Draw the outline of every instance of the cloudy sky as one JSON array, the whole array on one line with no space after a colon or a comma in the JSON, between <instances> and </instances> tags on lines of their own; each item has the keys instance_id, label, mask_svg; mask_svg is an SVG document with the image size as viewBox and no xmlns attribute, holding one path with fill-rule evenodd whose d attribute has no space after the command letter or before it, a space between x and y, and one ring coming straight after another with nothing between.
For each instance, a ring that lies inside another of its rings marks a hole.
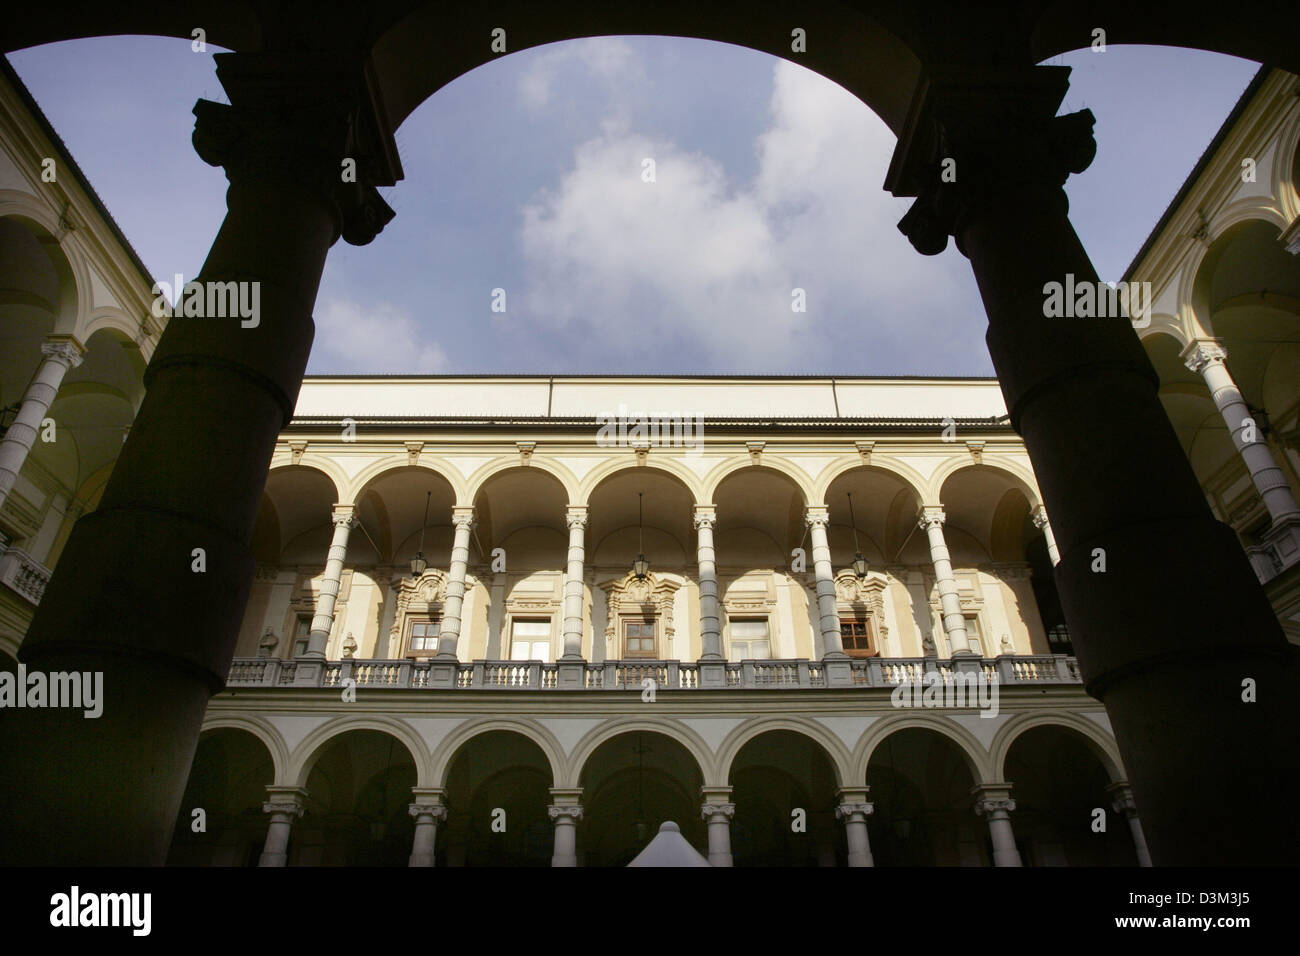
<instances>
[{"instance_id":1,"label":"cloudy sky","mask_svg":"<svg viewBox=\"0 0 1300 956\"><path fill-rule=\"evenodd\" d=\"M509 54L460 78L427 100L396 133L406 179L384 194L398 215L371 246L335 245L316 304L317 335L308 372L539 373L993 374L983 339L986 322L969 265L952 246L939 257L920 257L895 227L909 205L881 189L895 138L869 108L832 82L793 64L738 47L687 39L630 37L575 41ZM132 37L73 41L20 51L10 59L155 278L196 275L224 214L225 173L199 161L190 144L196 98L225 101L208 52L194 53L188 40ZM1075 68L1064 112L1090 107L1097 118L1098 157L1090 169L1067 183L1072 218L1103 280L1117 281L1258 67L1252 62L1197 51L1111 46L1103 53L1081 51L1048 61ZM793 288L805 289L806 312L791 311ZM505 313L492 311L493 289L505 289ZM646 159L654 160L654 182L643 177Z\"/></svg>"}]
</instances>

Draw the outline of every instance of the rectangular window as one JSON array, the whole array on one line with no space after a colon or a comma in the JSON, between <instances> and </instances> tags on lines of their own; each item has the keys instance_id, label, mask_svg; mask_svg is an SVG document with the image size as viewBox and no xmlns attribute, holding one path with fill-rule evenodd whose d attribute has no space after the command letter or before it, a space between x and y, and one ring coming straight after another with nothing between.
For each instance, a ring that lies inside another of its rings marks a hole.
<instances>
[{"instance_id":1,"label":"rectangular window","mask_svg":"<svg viewBox=\"0 0 1300 956\"><path fill-rule=\"evenodd\" d=\"M768 629L768 619L742 619L729 621L731 651L730 658L734 660L767 660L771 658L771 644Z\"/></svg>"},{"instance_id":2,"label":"rectangular window","mask_svg":"<svg viewBox=\"0 0 1300 956\"><path fill-rule=\"evenodd\" d=\"M421 620L415 620L410 624L409 641L409 655L414 656L427 656L437 653L440 630L440 619L433 618Z\"/></svg>"},{"instance_id":3,"label":"rectangular window","mask_svg":"<svg viewBox=\"0 0 1300 956\"><path fill-rule=\"evenodd\" d=\"M841 618L840 623L841 641L844 651L851 656L860 657L874 656L876 652L873 644L870 623L866 618L852 617L854 618Z\"/></svg>"},{"instance_id":4,"label":"rectangular window","mask_svg":"<svg viewBox=\"0 0 1300 956\"><path fill-rule=\"evenodd\" d=\"M296 618L294 645L294 657L299 657L306 653L309 645L309 639L312 617L305 615L301 615Z\"/></svg>"},{"instance_id":5,"label":"rectangular window","mask_svg":"<svg viewBox=\"0 0 1300 956\"><path fill-rule=\"evenodd\" d=\"M656 642L655 637L656 623L655 619L625 619L623 622L624 658L656 658Z\"/></svg>"},{"instance_id":6,"label":"rectangular window","mask_svg":"<svg viewBox=\"0 0 1300 956\"><path fill-rule=\"evenodd\" d=\"M965 624L968 641L969 646L976 652L984 655L984 644L978 616L977 614L968 614L964 616L965 618Z\"/></svg>"},{"instance_id":7,"label":"rectangular window","mask_svg":"<svg viewBox=\"0 0 1300 956\"><path fill-rule=\"evenodd\" d=\"M511 660L518 661L538 660L544 662L550 662L550 643L551 623L550 619L513 619L511 625Z\"/></svg>"}]
</instances>

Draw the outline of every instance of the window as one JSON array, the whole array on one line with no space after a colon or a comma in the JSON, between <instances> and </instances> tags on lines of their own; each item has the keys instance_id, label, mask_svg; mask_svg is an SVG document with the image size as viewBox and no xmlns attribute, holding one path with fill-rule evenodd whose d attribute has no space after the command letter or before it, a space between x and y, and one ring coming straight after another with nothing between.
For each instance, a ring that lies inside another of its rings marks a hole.
<instances>
[{"instance_id":1,"label":"window","mask_svg":"<svg viewBox=\"0 0 1300 956\"><path fill-rule=\"evenodd\" d=\"M418 619L411 622L410 626L408 648L408 656L426 656L436 653L438 648L440 629L440 619L431 618L422 620Z\"/></svg>"},{"instance_id":2,"label":"window","mask_svg":"<svg viewBox=\"0 0 1300 956\"><path fill-rule=\"evenodd\" d=\"M983 655L985 647L981 628L980 629L979 618L977 614L972 613L964 615L966 632L969 646L975 651Z\"/></svg>"},{"instance_id":3,"label":"window","mask_svg":"<svg viewBox=\"0 0 1300 956\"><path fill-rule=\"evenodd\" d=\"M866 619L859 617L846 618L840 620L841 643L844 651L850 656L863 657L873 656L876 652L873 645L870 622Z\"/></svg>"},{"instance_id":4,"label":"window","mask_svg":"<svg viewBox=\"0 0 1300 956\"><path fill-rule=\"evenodd\" d=\"M296 618L293 657L299 657L305 654L308 648L312 617L305 615L301 615Z\"/></svg>"},{"instance_id":5,"label":"window","mask_svg":"<svg viewBox=\"0 0 1300 956\"><path fill-rule=\"evenodd\" d=\"M549 663L551 644L550 640L551 626L551 619L513 619L511 625L511 660L518 661L537 660Z\"/></svg>"},{"instance_id":6,"label":"window","mask_svg":"<svg viewBox=\"0 0 1300 956\"><path fill-rule=\"evenodd\" d=\"M731 652L731 660L766 660L771 658L771 649L767 619L741 619L729 621Z\"/></svg>"},{"instance_id":7,"label":"window","mask_svg":"<svg viewBox=\"0 0 1300 956\"><path fill-rule=\"evenodd\" d=\"M1067 624L1061 623L1048 630L1047 634L1049 645L1049 651L1054 654L1074 654Z\"/></svg>"},{"instance_id":8,"label":"window","mask_svg":"<svg viewBox=\"0 0 1300 956\"><path fill-rule=\"evenodd\" d=\"M655 632L656 624L655 619L625 619L623 623L624 645L624 656L628 658L654 658L656 654Z\"/></svg>"}]
</instances>

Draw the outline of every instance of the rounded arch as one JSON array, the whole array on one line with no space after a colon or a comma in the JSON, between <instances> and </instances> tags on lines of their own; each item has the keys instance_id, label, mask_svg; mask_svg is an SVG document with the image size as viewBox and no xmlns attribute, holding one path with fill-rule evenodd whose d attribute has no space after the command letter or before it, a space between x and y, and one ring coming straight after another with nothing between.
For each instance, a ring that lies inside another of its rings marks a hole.
<instances>
[{"instance_id":1,"label":"rounded arch","mask_svg":"<svg viewBox=\"0 0 1300 956\"><path fill-rule=\"evenodd\" d=\"M260 716L253 714L223 714L205 719L201 726L199 736L221 729L234 729L244 731L258 738L266 748L271 759L274 771L273 784L284 786L291 785L286 782L286 773L290 760L290 753L283 737L275 726Z\"/></svg>"},{"instance_id":2,"label":"rounded arch","mask_svg":"<svg viewBox=\"0 0 1300 956\"><path fill-rule=\"evenodd\" d=\"M110 331L119 335L123 344L130 344L138 346L142 331L142 323L118 306L98 306L91 311L84 326L77 334L82 341L88 341L91 336L100 331Z\"/></svg>"},{"instance_id":3,"label":"rounded arch","mask_svg":"<svg viewBox=\"0 0 1300 956\"><path fill-rule=\"evenodd\" d=\"M496 476L515 469L531 468L542 472L557 480L565 494L567 503L571 506L578 503L577 498L580 483L574 474L565 466L547 456L534 454L530 457L528 465L521 465L518 456L503 456L488 463L475 470L465 482L465 496L457 501L457 506L471 506L487 484Z\"/></svg>"},{"instance_id":4,"label":"rounded arch","mask_svg":"<svg viewBox=\"0 0 1300 956\"><path fill-rule=\"evenodd\" d=\"M1042 504L1042 498L1031 470L1015 462L995 457L986 457L978 464L973 461L968 454L952 456L944 460L931 477L931 493L933 497L924 503L932 506L941 505L944 486L949 479L960 472L970 469L982 469L1000 472L1012 481L1026 497L1032 510Z\"/></svg>"},{"instance_id":5,"label":"rounded arch","mask_svg":"<svg viewBox=\"0 0 1300 956\"><path fill-rule=\"evenodd\" d=\"M812 503L812 482L805 470L789 459L774 455L763 453L761 465L756 466L748 456L737 455L720 463L712 469L704 479L700 504L715 505L717 492L722 483L734 474L750 469L759 469L778 474L786 478L799 490L805 501L805 506Z\"/></svg>"},{"instance_id":6,"label":"rounded arch","mask_svg":"<svg viewBox=\"0 0 1300 956\"><path fill-rule=\"evenodd\" d=\"M1036 727L1049 726L1073 732L1078 735L1099 760L1113 783L1126 780L1127 776L1114 740L1097 725L1083 717L1064 711L1049 710L1016 715L999 729L993 740L990 750L991 765L996 774L994 781L1004 781L1005 766L1007 755L1016 739L1025 732Z\"/></svg>"},{"instance_id":7,"label":"rounded arch","mask_svg":"<svg viewBox=\"0 0 1300 956\"><path fill-rule=\"evenodd\" d=\"M1136 329L1139 339L1149 351L1149 342L1161 335L1165 336L1176 342L1179 352L1190 343L1192 337L1187 328L1182 318L1168 313L1152 312L1150 324L1144 328Z\"/></svg>"},{"instance_id":8,"label":"rounded arch","mask_svg":"<svg viewBox=\"0 0 1300 956\"><path fill-rule=\"evenodd\" d=\"M445 787L447 774L452 762L460 748L477 736L494 731L514 732L534 743L543 753L551 769L553 788L569 785L559 782L565 779L566 765L564 749L557 739L545 725L533 719L520 716L505 717L492 717L467 721L448 734L434 747L430 756L429 771L430 786Z\"/></svg>"},{"instance_id":9,"label":"rounded arch","mask_svg":"<svg viewBox=\"0 0 1300 956\"><path fill-rule=\"evenodd\" d=\"M1210 288L1215 271L1224 255L1236 244L1236 240L1255 227L1281 232L1290 225L1274 205L1257 197L1248 197L1232 203L1216 215L1214 222L1207 226L1207 236L1204 242L1195 244L1192 253L1185 262L1179 278L1178 299L1182 321L1193 337L1217 337L1212 312L1214 304L1209 301Z\"/></svg>"},{"instance_id":10,"label":"rounded arch","mask_svg":"<svg viewBox=\"0 0 1300 956\"><path fill-rule=\"evenodd\" d=\"M929 483L921 473L910 465L878 454L873 454L869 465L864 464L861 456L857 454L846 454L822 470L821 474L813 483L812 494L809 500L810 504L825 506L828 492L837 479L857 469L868 468L887 473L901 481L914 495L919 503L925 501Z\"/></svg>"},{"instance_id":11,"label":"rounded arch","mask_svg":"<svg viewBox=\"0 0 1300 956\"><path fill-rule=\"evenodd\" d=\"M27 194L13 190L0 190L0 219L13 221L31 233L42 245L57 275L60 289L60 300L53 316L52 334L71 335L84 342L85 338L79 331L85 328L91 303L91 287L90 270L75 241L61 241L59 237L64 231L56 212Z\"/></svg>"},{"instance_id":12,"label":"rounded arch","mask_svg":"<svg viewBox=\"0 0 1300 956\"><path fill-rule=\"evenodd\" d=\"M417 774L416 787L430 787L429 754L423 739L405 721L382 714L360 714L334 717L310 732L292 751L285 772L286 785L304 788L317 759L332 739L352 731L363 730L377 731L392 736L406 747L414 763Z\"/></svg>"},{"instance_id":13,"label":"rounded arch","mask_svg":"<svg viewBox=\"0 0 1300 956\"><path fill-rule=\"evenodd\" d=\"M594 493L607 481L624 472L637 471L657 471L677 481L687 490L696 505L704 503L702 485L699 476L676 460L665 457L647 461L646 465L642 466L619 457L606 460L598 465L581 480L571 504L578 506L588 505Z\"/></svg>"},{"instance_id":14,"label":"rounded arch","mask_svg":"<svg viewBox=\"0 0 1300 956\"><path fill-rule=\"evenodd\" d=\"M325 455L310 455L305 453L295 464L289 454L275 456L267 472L267 481L269 485L271 476L295 469L305 469L317 472L331 483L333 490L333 503L344 503L341 495L347 484L347 476Z\"/></svg>"},{"instance_id":15,"label":"rounded arch","mask_svg":"<svg viewBox=\"0 0 1300 956\"><path fill-rule=\"evenodd\" d=\"M583 770L589 758L604 743L626 733L646 732L662 734L680 744L694 759L706 786L718 786L715 759L709 747L700 735L688 726L672 718L649 716L645 717L615 717L607 720L588 731L575 746L568 759L563 788L579 788Z\"/></svg>"},{"instance_id":16,"label":"rounded arch","mask_svg":"<svg viewBox=\"0 0 1300 956\"><path fill-rule=\"evenodd\" d=\"M916 729L932 731L946 738L956 746L973 778L978 783L998 782L990 754L971 732L956 722L941 716L922 713L902 713L886 717L873 723L863 735L853 753L851 764L853 781L871 783L867 778L869 764L876 749L891 735L901 730Z\"/></svg>"},{"instance_id":17,"label":"rounded arch","mask_svg":"<svg viewBox=\"0 0 1300 956\"><path fill-rule=\"evenodd\" d=\"M421 455L413 465L407 454L392 454L377 459L369 463L358 473L340 485L341 491L347 497L338 499L342 503L357 504L367 488L390 472L409 469L425 470L445 480L452 489L457 506L464 505L468 486L462 474L445 459ZM304 454L303 461L308 457Z\"/></svg>"},{"instance_id":18,"label":"rounded arch","mask_svg":"<svg viewBox=\"0 0 1300 956\"><path fill-rule=\"evenodd\" d=\"M851 756L847 748L829 729L810 719L787 715L751 718L733 729L726 737L719 748L717 760L718 777L713 786L728 786L732 767L737 756L746 744L765 733L782 730L792 732L808 738L820 747L829 759L836 776L837 786L846 786L851 777Z\"/></svg>"},{"instance_id":19,"label":"rounded arch","mask_svg":"<svg viewBox=\"0 0 1300 956\"><path fill-rule=\"evenodd\" d=\"M1296 111L1279 133L1273 167L1272 193L1278 200L1284 217L1291 223L1300 215L1300 111Z\"/></svg>"}]
</instances>

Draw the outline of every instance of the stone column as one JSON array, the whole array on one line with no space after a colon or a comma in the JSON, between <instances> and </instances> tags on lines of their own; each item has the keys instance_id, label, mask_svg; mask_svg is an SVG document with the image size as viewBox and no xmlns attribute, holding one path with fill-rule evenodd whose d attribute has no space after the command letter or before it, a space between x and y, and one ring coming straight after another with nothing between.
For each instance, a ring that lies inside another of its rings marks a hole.
<instances>
[{"instance_id":1,"label":"stone column","mask_svg":"<svg viewBox=\"0 0 1300 956\"><path fill-rule=\"evenodd\" d=\"M704 787L701 792L704 800L701 810L702 816L707 825L708 847L708 862L715 867L733 867L730 838L730 820L734 816L735 806L731 801L732 787Z\"/></svg>"},{"instance_id":2,"label":"stone column","mask_svg":"<svg viewBox=\"0 0 1300 956\"><path fill-rule=\"evenodd\" d=\"M19 412L0 443L0 506L4 503L38 435L41 425L67 371L80 365L86 348L70 336L52 336L40 347L44 358L23 396Z\"/></svg>"},{"instance_id":3,"label":"stone column","mask_svg":"<svg viewBox=\"0 0 1300 956\"><path fill-rule=\"evenodd\" d=\"M1138 816L1132 789L1125 780L1110 785L1107 789L1112 795L1112 807L1115 813L1127 819L1135 850L1140 867L1152 867L1152 862Z\"/></svg>"},{"instance_id":4,"label":"stone column","mask_svg":"<svg viewBox=\"0 0 1300 956\"><path fill-rule=\"evenodd\" d=\"M931 506L924 508L919 518L919 526L927 533L941 604L943 625L953 657L975 653L970 646L949 554L942 528L946 518L943 508Z\"/></svg>"},{"instance_id":5,"label":"stone column","mask_svg":"<svg viewBox=\"0 0 1300 956\"><path fill-rule=\"evenodd\" d=\"M582 661L584 574L584 535L587 522L587 506L573 506L568 509L566 519L569 530L569 540L564 588L564 623L563 627L564 647L562 661Z\"/></svg>"},{"instance_id":6,"label":"stone column","mask_svg":"<svg viewBox=\"0 0 1300 956\"><path fill-rule=\"evenodd\" d=\"M410 815L415 818L415 829L412 852L409 861L409 867L431 867L435 865L436 836L438 821L446 819L447 809L442 803L444 792L440 789L428 789L412 788L414 802L407 807Z\"/></svg>"},{"instance_id":7,"label":"stone column","mask_svg":"<svg viewBox=\"0 0 1300 956\"><path fill-rule=\"evenodd\" d=\"M716 509L713 505L695 506L694 525L697 532L697 556L700 603L701 650L700 665L700 686L725 686L725 658L722 652L720 616L713 535L716 520Z\"/></svg>"},{"instance_id":8,"label":"stone column","mask_svg":"<svg viewBox=\"0 0 1300 956\"><path fill-rule=\"evenodd\" d=\"M551 867L577 867L576 838L576 824L582 817L583 809L580 803L582 789L562 789L552 788L550 792L553 802L547 809L554 826L554 848Z\"/></svg>"},{"instance_id":9,"label":"stone column","mask_svg":"<svg viewBox=\"0 0 1300 956\"><path fill-rule=\"evenodd\" d=\"M1031 514L1031 518L1035 526L1043 531L1049 558L1053 566L1059 564L1060 556L1056 541L1045 509L1042 505L1038 505Z\"/></svg>"},{"instance_id":10,"label":"stone column","mask_svg":"<svg viewBox=\"0 0 1300 956\"><path fill-rule=\"evenodd\" d=\"M810 531L819 615L820 632L823 640L823 659L847 658L842 646L839 617L836 605L836 593L833 568L827 533L829 513L825 506L808 507L805 518Z\"/></svg>"},{"instance_id":11,"label":"stone column","mask_svg":"<svg viewBox=\"0 0 1300 956\"><path fill-rule=\"evenodd\" d=\"M1024 439L1061 553L1055 581L1087 692L1103 702L1133 787L1154 861L1163 866L1276 864L1290 861L1290 848L1300 845L1300 817L1291 806L1300 787L1300 666L1233 530L1215 520L1157 393L1160 381L1133 328L1150 317L1099 316L1082 289L1098 287L1098 276L1069 221L1064 181L1089 165L1096 151L1090 111L1056 116L1068 86L1068 68L1039 66L937 71L919 85L908 134L900 138L886 185L895 195L919 197L899 226L923 254L942 252L951 234L971 263L990 323L986 338L1012 425ZM1245 680L1253 681L1251 703L1241 700ZM1186 812L1188 794L1196 794L1198 813ZM1196 596L1194 600L1161 600L1171 594Z\"/></svg>"},{"instance_id":12,"label":"stone column","mask_svg":"<svg viewBox=\"0 0 1300 956\"><path fill-rule=\"evenodd\" d=\"M259 867L283 867L287 865L288 845L294 819L303 815L303 801L307 793L300 788L267 786L269 798L263 805L263 811L272 815L263 851L259 859Z\"/></svg>"},{"instance_id":13,"label":"stone column","mask_svg":"<svg viewBox=\"0 0 1300 956\"><path fill-rule=\"evenodd\" d=\"M216 53L217 73L230 105L198 101L194 146L206 163L226 167L228 216L196 280L213 301L239 291L250 315L172 316L143 376L147 392L97 508L77 521L18 655L30 669L103 673L103 716L86 721L78 709L16 709L6 715L8 743L0 754L0 779L6 780L6 812L0 818L0 844L10 865L162 865L166 858L208 699L224 687L256 565L249 545L266 474L279 434L291 419L313 338L312 310L328 250L339 237L357 245L370 241L393 215L374 187L394 184L401 174L390 130L373 105L383 101L359 60L335 52ZM356 182L342 181L343 158L356 158ZM60 840L48 839L48 822L59 820Z\"/></svg>"},{"instance_id":14,"label":"stone column","mask_svg":"<svg viewBox=\"0 0 1300 956\"><path fill-rule=\"evenodd\" d=\"M987 818L993 847L994 865L1000 867L1020 867L1022 863L1016 844L1009 815L1015 808L1015 801L1010 797L1011 785L1007 784L977 785L971 789L976 798L975 813Z\"/></svg>"},{"instance_id":15,"label":"stone column","mask_svg":"<svg viewBox=\"0 0 1300 956\"><path fill-rule=\"evenodd\" d=\"M439 630L439 647L437 657L445 661L455 661L457 657L457 647L462 625L461 619L469 554L469 540L474 521L474 511L472 507L454 507L452 518L454 532L442 618Z\"/></svg>"},{"instance_id":16,"label":"stone column","mask_svg":"<svg viewBox=\"0 0 1300 956\"><path fill-rule=\"evenodd\" d=\"M1277 553L1284 566L1300 559L1300 509L1284 473L1278 464L1226 366L1227 350L1215 339L1193 341L1183 353L1187 367L1202 376L1227 427L1232 440L1271 518L1271 537L1286 537L1290 539ZM1264 566L1256 566L1260 580L1267 580L1277 573L1270 558L1264 554Z\"/></svg>"},{"instance_id":17,"label":"stone column","mask_svg":"<svg viewBox=\"0 0 1300 956\"><path fill-rule=\"evenodd\" d=\"M335 606L340 588L350 532L359 522L354 513L354 506L350 504L335 504L333 514L334 530L309 636L308 648L302 657L321 661L325 660L329 637L334 621Z\"/></svg>"},{"instance_id":18,"label":"stone column","mask_svg":"<svg viewBox=\"0 0 1300 956\"><path fill-rule=\"evenodd\" d=\"M871 867L875 865L870 849L867 819L874 811L874 804L868 800L869 786L860 788L842 788L838 791L839 803L835 809L836 817L844 822L848 853L848 867Z\"/></svg>"}]
</instances>

